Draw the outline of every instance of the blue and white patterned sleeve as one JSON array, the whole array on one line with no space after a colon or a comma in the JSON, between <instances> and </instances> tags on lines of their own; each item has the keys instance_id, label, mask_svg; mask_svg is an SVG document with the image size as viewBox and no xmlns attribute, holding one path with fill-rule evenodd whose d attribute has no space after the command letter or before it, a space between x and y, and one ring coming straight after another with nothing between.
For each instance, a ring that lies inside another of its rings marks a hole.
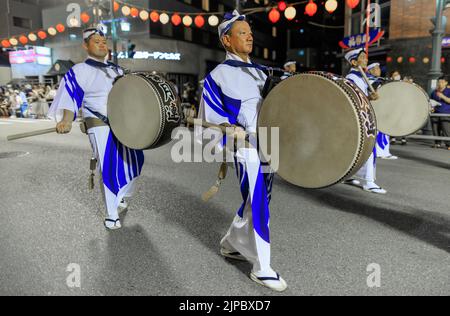
<instances>
[{"instance_id":1,"label":"blue and white patterned sleeve","mask_svg":"<svg viewBox=\"0 0 450 316\"><path fill-rule=\"evenodd\" d=\"M52 104L48 114L49 118L59 121L63 118L64 110L70 111L74 113L76 118L77 114L79 110L82 106L84 97L84 90L80 84L82 77L86 74L83 74L83 67L77 67L78 65L69 70L60 83L60 85L54 100Z\"/></svg>"}]
</instances>

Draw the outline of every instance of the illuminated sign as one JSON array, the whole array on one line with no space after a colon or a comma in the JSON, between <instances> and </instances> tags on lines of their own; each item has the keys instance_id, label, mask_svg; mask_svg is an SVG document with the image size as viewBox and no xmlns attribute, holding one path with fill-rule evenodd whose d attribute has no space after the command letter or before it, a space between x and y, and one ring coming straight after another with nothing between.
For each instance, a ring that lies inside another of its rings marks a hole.
<instances>
[{"instance_id":1,"label":"illuminated sign","mask_svg":"<svg viewBox=\"0 0 450 316\"><path fill-rule=\"evenodd\" d=\"M134 56L133 59L144 59L142 60L149 59L158 60L177 61L181 61L181 54L179 53L156 52L154 52L137 51ZM118 54L118 58L121 59L127 59L129 58L127 52L119 52Z\"/></svg>"},{"instance_id":2,"label":"illuminated sign","mask_svg":"<svg viewBox=\"0 0 450 316\"><path fill-rule=\"evenodd\" d=\"M11 51L9 54L9 59L11 64L27 64L34 63L40 65L52 65L51 53L51 49L44 47L34 47L33 49L25 50Z\"/></svg>"},{"instance_id":3,"label":"illuminated sign","mask_svg":"<svg viewBox=\"0 0 450 316\"><path fill-rule=\"evenodd\" d=\"M442 47L447 48L449 48L450 46L450 37L445 37L447 38L443 38L442 45Z\"/></svg>"}]
</instances>

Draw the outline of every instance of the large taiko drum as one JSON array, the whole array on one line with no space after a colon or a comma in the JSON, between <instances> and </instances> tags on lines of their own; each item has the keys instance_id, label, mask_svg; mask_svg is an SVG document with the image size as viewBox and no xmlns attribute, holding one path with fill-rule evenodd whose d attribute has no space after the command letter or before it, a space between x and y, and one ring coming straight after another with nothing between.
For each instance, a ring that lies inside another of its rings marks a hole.
<instances>
[{"instance_id":1,"label":"large taiko drum","mask_svg":"<svg viewBox=\"0 0 450 316\"><path fill-rule=\"evenodd\" d=\"M399 81L394 81L383 84L379 87L377 91L379 99L371 102L377 117L379 131L391 136L398 137L410 135L418 131L426 124L430 114L431 109L430 100L428 96L423 89L414 83Z\"/></svg>"},{"instance_id":2,"label":"large taiko drum","mask_svg":"<svg viewBox=\"0 0 450 316\"><path fill-rule=\"evenodd\" d=\"M258 126L269 128L268 137L268 148L273 147L275 139L271 138L270 128L279 128L279 162L277 172L279 176L290 183L304 188L315 189L323 188L337 184L352 177L367 161L371 155L375 146L377 127L375 114L367 97L351 82L342 77L328 73L320 72L312 72L297 75L285 80L272 90L264 102L259 115Z\"/></svg>"},{"instance_id":3,"label":"large taiko drum","mask_svg":"<svg viewBox=\"0 0 450 316\"><path fill-rule=\"evenodd\" d=\"M181 102L172 84L160 76L143 72L138 72L125 75L116 81L110 93L108 103L108 116L111 128L115 136L125 145L130 148L142 150L153 149L164 145L171 141L171 132L181 124Z\"/></svg>"}]
</instances>

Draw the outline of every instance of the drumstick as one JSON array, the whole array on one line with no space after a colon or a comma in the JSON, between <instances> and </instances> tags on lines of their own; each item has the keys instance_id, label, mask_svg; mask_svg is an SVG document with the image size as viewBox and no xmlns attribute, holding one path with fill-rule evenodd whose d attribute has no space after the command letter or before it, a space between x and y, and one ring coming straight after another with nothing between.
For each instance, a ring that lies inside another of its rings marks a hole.
<instances>
[{"instance_id":1,"label":"drumstick","mask_svg":"<svg viewBox=\"0 0 450 316\"><path fill-rule=\"evenodd\" d=\"M56 128L50 128L52 129L47 129L39 130L31 132L19 134L11 135L7 136L7 140L10 141L26 138L37 136L41 135L54 133L56 132Z\"/></svg>"},{"instance_id":2,"label":"drumstick","mask_svg":"<svg viewBox=\"0 0 450 316\"><path fill-rule=\"evenodd\" d=\"M361 66L359 66L359 71L360 71L362 75L364 80L365 80L369 87L370 91L374 94L376 94L376 90L373 87L368 78L366 74Z\"/></svg>"}]
</instances>

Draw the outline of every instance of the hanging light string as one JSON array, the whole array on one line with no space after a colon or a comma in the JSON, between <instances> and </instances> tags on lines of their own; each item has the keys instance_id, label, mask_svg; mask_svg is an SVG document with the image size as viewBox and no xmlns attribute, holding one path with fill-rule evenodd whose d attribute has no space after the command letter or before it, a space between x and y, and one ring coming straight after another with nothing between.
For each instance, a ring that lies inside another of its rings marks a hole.
<instances>
[{"instance_id":1,"label":"hanging light string","mask_svg":"<svg viewBox=\"0 0 450 316\"><path fill-rule=\"evenodd\" d=\"M169 15L176 18L176 24L172 21L176 25L183 23L187 28L194 24L200 29L205 25L204 16L210 16L211 20L207 22L213 27L217 26L219 19L216 15L223 15L227 12L183 12L155 9L149 9L124 2L125 1L114 1L113 10L116 12L120 10L123 15L127 17L140 18L144 21L160 22L164 24L168 23L171 19ZM273 2L267 6L243 9L242 14L251 15L260 13L269 12L269 18L272 23L277 23L280 18L279 10L285 11L285 18L290 21L296 18L297 13L295 6L307 4L312 4L316 7L314 0L305 0L286 4L286 1ZM6 48L17 46L20 44L25 45L35 42L39 39L44 40L50 36L55 36L66 31L67 28L61 23L54 27L49 27L47 30L41 29L31 32L27 35L23 33L6 39L0 40L0 45ZM89 24L91 20L90 16L87 12L83 12L80 17L80 21L74 21L72 27L81 27L80 23L83 24ZM311 24L319 27L330 28L342 28L342 26L332 26L322 25L317 23L309 22ZM152 19L151 14L157 15L157 19ZM284 4L283 8L279 9L282 2ZM161 15L164 15L164 19L160 19ZM195 21L191 16L196 16ZM327 2L335 0L327 0ZM358 2L360 0L353 0Z\"/></svg>"}]
</instances>

